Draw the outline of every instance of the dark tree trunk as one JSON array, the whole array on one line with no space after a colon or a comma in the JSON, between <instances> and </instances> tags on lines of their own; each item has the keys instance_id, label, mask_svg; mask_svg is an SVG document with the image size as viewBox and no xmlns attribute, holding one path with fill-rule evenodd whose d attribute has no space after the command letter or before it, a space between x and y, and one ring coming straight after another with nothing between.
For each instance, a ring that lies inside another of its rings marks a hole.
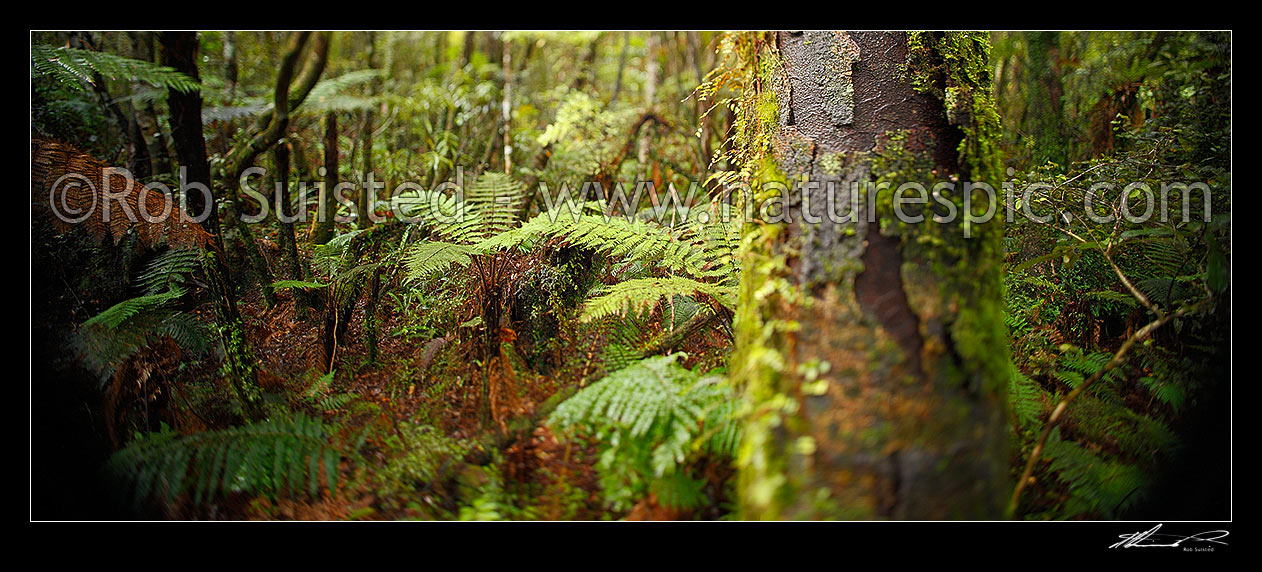
<instances>
[{"instance_id":1,"label":"dark tree trunk","mask_svg":"<svg viewBox=\"0 0 1262 572\"><path fill-rule=\"evenodd\" d=\"M324 183L319 192L319 211L313 229L311 240L312 244L321 245L326 243L333 237L334 221L337 205L335 198L335 189L339 181L338 168L338 135L337 118L335 112L329 112L325 114L323 159L325 172L324 177Z\"/></svg>"},{"instance_id":2,"label":"dark tree trunk","mask_svg":"<svg viewBox=\"0 0 1262 572\"><path fill-rule=\"evenodd\" d=\"M235 300L235 288L225 262L218 212L212 190L208 204L202 192L190 189L185 196L187 211L193 216L208 212L208 216L199 224L212 236L202 257L208 284L215 302L220 334L234 387L246 410L256 417L260 412L260 394L257 383L256 365ZM188 185L201 184L206 189L213 189L202 129L201 109L202 99L200 92L181 92L172 89L167 94L173 141L180 165L186 170L186 181ZM161 63L195 78L199 79L197 63L198 40L196 32L162 32L159 38L161 46Z\"/></svg>"},{"instance_id":3,"label":"dark tree trunk","mask_svg":"<svg viewBox=\"0 0 1262 572\"><path fill-rule=\"evenodd\" d=\"M367 181L373 172L373 133L374 113L372 109L364 111L362 137L362 163L361 186L357 201L357 228L362 229L368 228L373 224L372 215L376 197L374 189L368 187ZM370 70L374 68L376 34L368 31L367 65ZM373 92L373 88L371 83L368 92L369 97Z\"/></svg>"},{"instance_id":4,"label":"dark tree trunk","mask_svg":"<svg viewBox=\"0 0 1262 572\"><path fill-rule=\"evenodd\" d=\"M283 143L273 148L273 157L276 185L275 193L276 199L276 215L279 227L278 239L283 268L287 278L293 280L301 280L305 279L296 245L293 220L294 214L291 210L292 201L289 189L290 152L288 144ZM310 306L304 290L295 287L291 291L293 297L295 314L303 317Z\"/></svg>"},{"instance_id":5,"label":"dark tree trunk","mask_svg":"<svg viewBox=\"0 0 1262 572\"><path fill-rule=\"evenodd\" d=\"M224 78L229 90L229 102L235 100L238 81L238 65L236 53L236 49L235 32L226 30L223 34L223 40Z\"/></svg>"},{"instance_id":6,"label":"dark tree trunk","mask_svg":"<svg viewBox=\"0 0 1262 572\"><path fill-rule=\"evenodd\" d=\"M158 119L158 115L153 102L135 103L135 117L147 147L153 173L168 173L172 171L172 160L169 149L168 140ZM146 61L156 61L153 36L153 32L128 32L132 45L133 57ZM135 89L139 89L143 86L133 83Z\"/></svg>"},{"instance_id":7,"label":"dark tree trunk","mask_svg":"<svg viewBox=\"0 0 1262 572\"><path fill-rule=\"evenodd\" d=\"M987 37L983 34L781 32L758 38L750 70L765 88L746 93L747 131L740 134L745 149L754 150L760 179L790 186L781 221L763 211L762 224L750 226L752 245L745 256L732 372L756 411L746 418L740 489L743 515L752 519L984 519L1000 517L1009 486L1004 394L1010 369L1002 317L1000 220L972 224L966 239L963 223L903 222L895 217L889 197L904 181L931 185L954 175L999 186L999 165L992 146L999 127L990 92ZM856 221L825 215L825 209L850 214L851 182L891 182L890 191L876 194L874 205L862 186ZM834 204L828 205L826 188L835 184Z\"/></svg>"}]
</instances>

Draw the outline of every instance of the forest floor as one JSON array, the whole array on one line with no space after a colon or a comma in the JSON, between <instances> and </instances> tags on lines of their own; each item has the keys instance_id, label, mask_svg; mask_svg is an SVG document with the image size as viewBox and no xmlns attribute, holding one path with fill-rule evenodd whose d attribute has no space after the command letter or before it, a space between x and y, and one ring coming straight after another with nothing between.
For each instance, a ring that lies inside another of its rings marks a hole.
<instances>
[{"instance_id":1,"label":"forest floor","mask_svg":"<svg viewBox=\"0 0 1262 572\"><path fill-rule=\"evenodd\" d=\"M417 319L414 311L383 299L378 308L378 355L369 363L365 331L366 296L359 297L342 345L338 345L332 360L334 375L325 395L353 395L359 406L321 412L327 421L337 420L343 433L370 435L359 450L364 454L360 464L343 460L337 486L322 489L318 498L272 499L239 495L216 506L214 514L198 514L198 518L269 520L343 520L458 519L487 487L486 467L491 466L502 490L500 516L546 520L673 520L698 516L660 505L651 493L628 511L611 512L606 504L596 466L599 444L589 437L556 435L543 421L558 399L601 377L600 353L606 340L599 328L581 328L559 334L576 340L557 345L569 351L542 375L525 366L519 356L500 355L481 361L468 341L445 335L451 343L416 337L407 327ZM271 396L297 396L306 391L325 356L321 350L324 324L317 310L312 316L299 317L291 290L280 290L276 305L266 309L260 291L245 297L239 305L258 364L260 387ZM418 486L380 486L387 479L374 475L424 445L409 442L408 427L434 426L447 441L471 444L470 451L446 457L436 471L424 472L431 480ZM721 363L729 344L718 333L696 336L679 349L689 353L689 362ZM185 430L205 428L203 423L184 419ZM208 301L199 311L208 318L213 312ZM219 392L227 393L226 381L219 378ZM505 343L501 352L513 352L514 344ZM516 504L506 516L503 503ZM707 471L727 473L722 466Z\"/></svg>"}]
</instances>

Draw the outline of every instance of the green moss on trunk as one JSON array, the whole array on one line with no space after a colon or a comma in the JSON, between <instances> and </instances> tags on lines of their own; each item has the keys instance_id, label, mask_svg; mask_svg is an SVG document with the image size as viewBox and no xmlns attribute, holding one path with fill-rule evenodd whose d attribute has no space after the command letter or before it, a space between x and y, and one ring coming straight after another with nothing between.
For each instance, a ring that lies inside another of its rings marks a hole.
<instances>
[{"instance_id":1,"label":"green moss on trunk","mask_svg":"<svg viewBox=\"0 0 1262 572\"><path fill-rule=\"evenodd\" d=\"M784 223L764 217L748 224L743 245L743 271L731 371L743 393L744 442L738 458L742 516L753 519L988 518L998 516L1007 487L1003 393L1009 369L1002 318L1000 269L1002 231L999 220L905 223L896 218L891 199L899 184L916 181L928 187L950 175L985 181L998 188L999 163L994 153L999 124L989 89L986 36L973 34L778 33L742 53L747 79L736 147L743 169L757 189L772 181L791 189ZM806 219L825 198L820 191L794 183L810 180L838 183L889 183L889 188L856 197L862 216L872 207L877 218L817 223ZM944 198L962 213L966 200L959 190ZM967 203L983 204L984 193L976 190Z\"/></svg>"}]
</instances>

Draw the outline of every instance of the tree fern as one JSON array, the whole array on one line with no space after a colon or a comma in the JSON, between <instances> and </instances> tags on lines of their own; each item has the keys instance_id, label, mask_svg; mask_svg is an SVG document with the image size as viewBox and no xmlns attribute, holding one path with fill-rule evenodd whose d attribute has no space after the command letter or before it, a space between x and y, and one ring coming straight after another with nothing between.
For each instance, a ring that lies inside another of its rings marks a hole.
<instances>
[{"instance_id":1,"label":"tree fern","mask_svg":"<svg viewBox=\"0 0 1262 572\"><path fill-rule=\"evenodd\" d=\"M99 74L104 78L146 83L158 87L168 88L183 92L196 91L201 87L196 80L171 68L146 61L127 58L107 53L66 47L39 44L31 46L32 77L50 77L59 82L83 90L85 84L94 84L94 75Z\"/></svg>"},{"instance_id":2,"label":"tree fern","mask_svg":"<svg viewBox=\"0 0 1262 572\"><path fill-rule=\"evenodd\" d=\"M125 485L137 503L156 495L169 501L188 492L195 504L231 492L264 493L274 496L282 492L316 494L322 477L329 487L335 486L341 453L330 441L324 425L319 419L298 415L258 422L242 426L181 436L169 429L142 435L109 458L106 470Z\"/></svg>"},{"instance_id":3,"label":"tree fern","mask_svg":"<svg viewBox=\"0 0 1262 572\"><path fill-rule=\"evenodd\" d=\"M317 245L313 247L312 258L312 268L327 275L335 275L347 262L347 255L351 241L365 230L354 230L336 236L323 245Z\"/></svg>"},{"instance_id":4,"label":"tree fern","mask_svg":"<svg viewBox=\"0 0 1262 572\"><path fill-rule=\"evenodd\" d=\"M434 236L446 242L468 245L473 245L515 227L520 206L526 195L525 188L506 174L490 171L481 175L463 189L463 193L454 195L430 191L417 191L400 198L402 213L430 230Z\"/></svg>"}]
</instances>

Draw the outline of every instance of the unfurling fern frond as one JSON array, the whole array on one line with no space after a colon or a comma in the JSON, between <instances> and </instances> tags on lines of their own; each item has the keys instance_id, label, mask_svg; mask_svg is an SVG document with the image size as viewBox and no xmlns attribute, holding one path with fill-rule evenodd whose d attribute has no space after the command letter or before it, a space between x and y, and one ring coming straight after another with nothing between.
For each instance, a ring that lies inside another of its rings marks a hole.
<instances>
[{"instance_id":1,"label":"unfurling fern frond","mask_svg":"<svg viewBox=\"0 0 1262 572\"><path fill-rule=\"evenodd\" d=\"M719 376L702 376L675 363L684 354L676 354L647 358L611 374L579 392L561 404L548 419L547 424L561 429L572 428L609 436L599 467L605 473L634 476L634 480L645 482L664 478L677 472L694 452L733 455L739 436L739 429L733 418L735 398L729 385Z\"/></svg>"},{"instance_id":2,"label":"unfurling fern frond","mask_svg":"<svg viewBox=\"0 0 1262 572\"><path fill-rule=\"evenodd\" d=\"M106 470L125 485L137 503L153 496L160 496L169 502L184 493L190 493L195 504L229 492L265 493L274 496L282 492L316 494L322 478L330 489L336 484L340 451L331 443L322 421L299 414L289 418L274 419L232 428L181 436L169 429L142 435L107 461Z\"/></svg>"},{"instance_id":3,"label":"unfurling fern frond","mask_svg":"<svg viewBox=\"0 0 1262 572\"><path fill-rule=\"evenodd\" d=\"M107 53L59 46L37 44L31 46L32 77L46 76L66 85L84 90L84 84L94 84L94 75L99 74L106 79L124 79L172 89L183 92L192 92L200 89L200 84L192 78L172 68L146 61L127 58Z\"/></svg>"}]
</instances>

